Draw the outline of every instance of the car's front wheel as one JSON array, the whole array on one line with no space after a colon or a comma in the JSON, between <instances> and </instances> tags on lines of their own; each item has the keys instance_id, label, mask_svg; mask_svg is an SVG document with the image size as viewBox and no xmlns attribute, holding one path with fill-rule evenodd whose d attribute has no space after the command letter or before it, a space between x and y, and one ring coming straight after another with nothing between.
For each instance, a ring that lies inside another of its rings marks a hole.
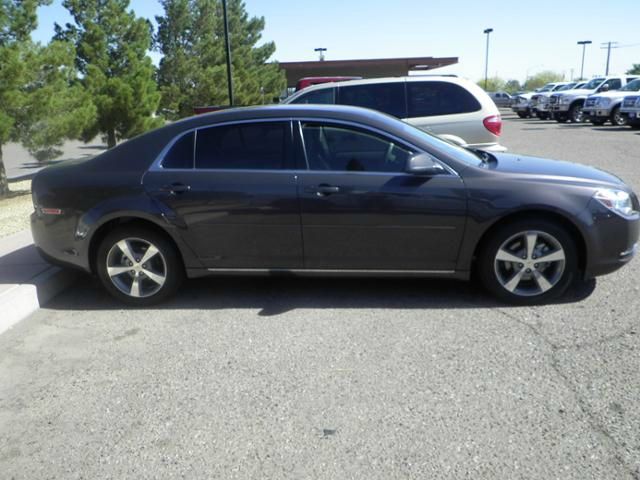
<instances>
[{"instance_id":1,"label":"car's front wheel","mask_svg":"<svg viewBox=\"0 0 640 480\"><path fill-rule=\"evenodd\" d=\"M579 123L583 122L584 118L584 115L582 110L582 106L578 103L572 105L569 111L569 117L572 123Z\"/></svg>"},{"instance_id":2,"label":"car's front wheel","mask_svg":"<svg viewBox=\"0 0 640 480\"><path fill-rule=\"evenodd\" d=\"M540 219L515 222L500 228L491 235L482 250L478 263L479 275L485 287L500 299L514 304L533 304L542 303L561 295L577 277L577 260L575 244L569 233L560 225Z\"/></svg>"},{"instance_id":3,"label":"car's front wheel","mask_svg":"<svg viewBox=\"0 0 640 480\"><path fill-rule=\"evenodd\" d=\"M184 276L184 268L175 247L163 234L151 229L135 226L128 227L125 225L109 233L98 246L96 261L97 273L104 287L118 300L136 306L146 306L158 303L174 293L178 288Z\"/></svg>"},{"instance_id":4,"label":"car's front wheel","mask_svg":"<svg viewBox=\"0 0 640 480\"><path fill-rule=\"evenodd\" d=\"M627 123L627 117L620 112L620 107L617 107L612 111L610 120L613 125L618 126L625 126Z\"/></svg>"}]
</instances>

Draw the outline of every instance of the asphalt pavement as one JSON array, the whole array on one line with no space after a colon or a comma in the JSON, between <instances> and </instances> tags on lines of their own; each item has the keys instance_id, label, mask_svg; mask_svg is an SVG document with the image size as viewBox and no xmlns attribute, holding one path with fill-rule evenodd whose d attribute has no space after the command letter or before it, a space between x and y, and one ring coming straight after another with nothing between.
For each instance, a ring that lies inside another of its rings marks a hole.
<instances>
[{"instance_id":1,"label":"asphalt pavement","mask_svg":"<svg viewBox=\"0 0 640 480\"><path fill-rule=\"evenodd\" d=\"M452 281L323 279L200 279L187 282L177 297L157 309L125 309L105 294L96 281L88 278L0 337L0 477L13 479L123 478L462 479L640 479L640 264L637 259L621 271L574 288L563 302L545 306L522 308L499 305L473 284ZM582 162L615 172L640 192L639 133L632 130L516 119L510 116L505 120L503 142L511 151Z\"/></svg>"}]
</instances>

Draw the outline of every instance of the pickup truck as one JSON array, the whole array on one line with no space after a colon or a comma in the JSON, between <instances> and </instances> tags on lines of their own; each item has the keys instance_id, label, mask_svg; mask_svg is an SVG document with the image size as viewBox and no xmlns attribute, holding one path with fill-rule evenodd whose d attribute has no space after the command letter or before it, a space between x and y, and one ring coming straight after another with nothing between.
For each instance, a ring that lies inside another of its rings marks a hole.
<instances>
[{"instance_id":1,"label":"pickup truck","mask_svg":"<svg viewBox=\"0 0 640 480\"><path fill-rule=\"evenodd\" d=\"M627 125L634 129L640 129L640 94L638 95L631 95L624 97L621 106L621 114L625 117L627 121Z\"/></svg>"},{"instance_id":2,"label":"pickup truck","mask_svg":"<svg viewBox=\"0 0 640 480\"><path fill-rule=\"evenodd\" d=\"M540 92L532 96L531 101L531 106L533 111L538 118L542 120L546 120L550 118L551 115L549 111L549 99L552 93L558 91L562 91L579 88L579 85L584 85L584 83L580 84L577 82L560 82L552 91Z\"/></svg>"},{"instance_id":3,"label":"pickup truck","mask_svg":"<svg viewBox=\"0 0 640 480\"><path fill-rule=\"evenodd\" d=\"M595 125L603 125L606 121L610 121L612 125L619 126L624 126L627 122L627 117L621 113L621 107L624 98L634 92L640 92L640 78L635 79L618 90L610 91L592 95L586 98L582 109L586 120L588 120Z\"/></svg>"},{"instance_id":4,"label":"pickup truck","mask_svg":"<svg viewBox=\"0 0 640 480\"><path fill-rule=\"evenodd\" d=\"M522 93L514 97L512 103L512 110L521 118L534 117L535 115L534 107L532 104L532 99L536 94L553 91L560 88L565 82L553 82L547 84L540 88L532 92Z\"/></svg>"},{"instance_id":5,"label":"pickup truck","mask_svg":"<svg viewBox=\"0 0 640 480\"><path fill-rule=\"evenodd\" d=\"M582 109L585 101L589 95L608 91L617 90L637 77L614 75L593 78L585 84L582 88L578 89L569 90L552 94L549 100L549 105L554 119L561 123L569 121L576 123L582 122L584 118Z\"/></svg>"}]
</instances>

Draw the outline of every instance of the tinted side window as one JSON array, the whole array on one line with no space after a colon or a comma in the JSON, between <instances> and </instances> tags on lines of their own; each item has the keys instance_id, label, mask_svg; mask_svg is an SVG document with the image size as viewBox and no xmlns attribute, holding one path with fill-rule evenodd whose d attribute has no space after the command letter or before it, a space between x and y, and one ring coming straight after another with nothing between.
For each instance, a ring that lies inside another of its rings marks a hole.
<instances>
[{"instance_id":1,"label":"tinted side window","mask_svg":"<svg viewBox=\"0 0 640 480\"><path fill-rule=\"evenodd\" d=\"M262 122L255 123L221 126L202 129L197 131L195 162L196 168L205 169L282 169L289 168L286 156L289 124L285 122Z\"/></svg>"},{"instance_id":2,"label":"tinted side window","mask_svg":"<svg viewBox=\"0 0 640 480\"><path fill-rule=\"evenodd\" d=\"M611 79L605 83L609 85L609 89L612 90L616 90L620 88L621 88L621 80L616 78L615 79Z\"/></svg>"},{"instance_id":3,"label":"tinted side window","mask_svg":"<svg viewBox=\"0 0 640 480\"><path fill-rule=\"evenodd\" d=\"M166 169L192 169L194 164L194 144L193 146L194 133L191 132L178 139L166 154L162 162L162 167Z\"/></svg>"},{"instance_id":4,"label":"tinted side window","mask_svg":"<svg viewBox=\"0 0 640 480\"><path fill-rule=\"evenodd\" d=\"M297 104L335 104L335 88L327 88L314 91L310 92L306 94L302 95L290 103Z\"/></svg>"},{"instance_id":5,"label":"tinted side window","mask_svg":"<svg viewBox=\"0 0 640 480\"><path fill-rule=\"evenodd\" d=\"M404 82L390 82L392 83L369 84L365 85L343 86L339 89L339 104L363 107L373 109L400 118L406 118L406 109L405 86Z\"/></svg>"},{"instance_id":6,"label":"tinted side window","mask_svg":"<svg viewBox=\"0 0 640 480\"><path fill-rule=\"evenodd\" d=\"M480 110L481 105L471 93L459 86L451 83L433 81L431 82L407 82L408 102L408 109L409 117L418 117L466 113Z\"/></svg>"},{"instance_id":7,"label":"tinted side window","mask_svg":"<svg viewBox=\"0 0 640 480\"><path fill-rule=\"evenodd\" d=\"M405 170L407 161L412 152L390 140L364 130L338 125L314 123L303 123L302 129L307 158L310 170L351 171L380 172L401 172Z\"/></svg>"}]
</instances>

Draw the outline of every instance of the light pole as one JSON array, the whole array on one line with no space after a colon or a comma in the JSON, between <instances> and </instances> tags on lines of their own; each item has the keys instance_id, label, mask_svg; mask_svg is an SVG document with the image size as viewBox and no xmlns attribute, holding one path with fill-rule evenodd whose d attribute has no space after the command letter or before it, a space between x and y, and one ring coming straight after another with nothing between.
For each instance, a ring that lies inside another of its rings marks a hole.
<instances>
[{"instance_id":1,"label":"light pole","mask_svg":"<svg viewBox=\"0 0 640 480\"><path fill-rule=\"evenodd\" d=\"M585 53L586 45L590 44L593 42L589 40L584 40L586 41L578 41L577 44L582 46L583 47L582 56L581 68L580 79L583 79L584 65Z\"/></svg>"},{"instance_id":2,"label":"light pole","mask_svg":"<svg viewBox=\"0 0 640 480\"><path fill-rule=\"evenodd\" d=\"M489 47L489 39L490 33L494 31L493 30L492 28L486 28L483 33L486 34L486 52L485 71L485 75L484 86L485 92L487 88L488 74L488 69Z\"/></svg>"},{"instance_id":3,"label":"light pole","mask_svg":"<svg viewBox=\"0 0 640 480\"><path fill-rule=\"evenodd\" d=\"M225 40L227 73L228 89L229 102L230 106L234 106L233 85L232 81L231 60L231 52L229 36L229 31L227 11L227 0L222 0L223 11L224 31Z\"/></svg>"},{"instance_id":4,"label":"light pole","mask_svg":"<svg viewBox=\"0 0 640 480\"><path fill-rule=\"evenodd\" d=\"M327 48L319 47L317 48L316 48L313 50L319 53L319 60L321 61L325 61L324 52L327 51Z\"/></svg>"}]
</instances>

